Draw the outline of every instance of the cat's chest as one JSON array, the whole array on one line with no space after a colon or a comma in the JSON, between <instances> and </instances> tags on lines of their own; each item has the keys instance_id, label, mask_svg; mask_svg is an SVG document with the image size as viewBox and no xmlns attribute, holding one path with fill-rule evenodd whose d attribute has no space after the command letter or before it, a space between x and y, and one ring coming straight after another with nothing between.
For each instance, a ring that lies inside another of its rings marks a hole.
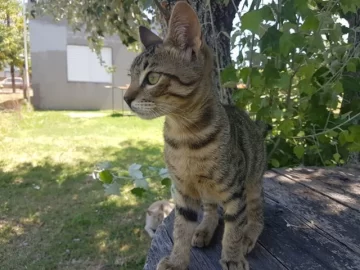
<instances>
[{"instance_id":1,"label":"cat's chest","mask_svg":"<svg viewBox=\"0 0 360 270\"><path fill-rule=\"evenodd\" d=\"M188 151L167 151L165 154L165 159L169 169L175 176L181 182L187 181L189 179L194 179L199 172L199 170L202 170L205 164L201 161L201 155Z\"/></svg>"},{"instance_id":2,"label":"cat's chest","mask_svg":"<svg viewBox=\"0 0 360 270\"><path fill-rule=\"evenodd\" d=\"M208 197L214 197L216 189L216 183L211 176L214 172L216 160L211 159L206 153L202 153L199 151L194 151L178 150L176 151L170 150L165 152L165 158L169 172L177 187L184 193L191 197L205 199Z\"/></svg>"}]
</instances>

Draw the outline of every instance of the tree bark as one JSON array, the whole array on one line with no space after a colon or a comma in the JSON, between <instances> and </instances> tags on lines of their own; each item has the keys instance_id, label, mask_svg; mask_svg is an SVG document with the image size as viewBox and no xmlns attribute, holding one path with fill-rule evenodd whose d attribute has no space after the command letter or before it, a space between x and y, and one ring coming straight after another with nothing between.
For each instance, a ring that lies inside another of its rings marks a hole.
<instances>
[{"instance_id":1,"label":"tree bark","mask_svg":"<svg viewBox=\"0 0 360 270\"><path fill-rule=\"evenodd\" d=\"M14 65L15 64L11 63L10 68L11 75L12 87L13 93L16 93L15 78L15 70Z\"/></svg>"},{"instance_id":2,"label":"tree bark","mask_svg":"<svg viewBox=\"0 0 360 270\"><path fill-rule=\"evenodd\" d=\"M354 112L360 112L360 89L345 89L344 92L343 99L341 107L341 114L343 114L351 111ZM349 28L354 29L360 27L360 10L358 10L357 13L349 13L344 16L349 24ZM349 34L349 43L353 43L354 47L360 46L360 33L357 31L351 31ZM349 157L348 164L360 164L360 152L351 153ZM343 75L355 78L360 81L360 71L356 72L349 72ZM359 119L355 119L352 124L356 125L360 123Z\"/></svg>"},{"instance_id":3,"label":"tree bark","mask_svg":"<svg viewBox=\"0 0 360 270\"><path fill-rule=\"evenodd\" d=\"M229 1L228 5L223 4L224 1L210 0L189 0L188 2L194 9L198 15L200 23L202 26L202 32L208 45L211 47L214 53L214 70L213 83L215 92L218 96L223 104L232 104L232 93L233 89L225 88L221 87L220 74L221 70L230 64L231 64L230 41L229 37L232 30L232 24L236 14L239 4L241 0ZM167 8L170 12L176 1L176 0L161 1L164 2L168 2ZM165 27L164 21L161 26Z\"/></svg>"}]
</instances>

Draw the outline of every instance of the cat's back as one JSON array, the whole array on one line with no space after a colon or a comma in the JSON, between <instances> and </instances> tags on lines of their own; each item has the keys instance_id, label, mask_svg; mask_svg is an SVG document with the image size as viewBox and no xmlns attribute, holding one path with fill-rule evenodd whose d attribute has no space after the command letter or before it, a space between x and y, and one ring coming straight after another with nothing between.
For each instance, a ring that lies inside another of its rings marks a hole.
<instances>
[{"instance_id":1,"label":"cat's back","mask_svg":"<svg viewBox=\"0 0 360 270\"><path fill-rule=\"evenodd\" d=\"M241 141L247 138L251 144L259 143L264 144L265 135L264 137L265 129L265 125L263 126L257 123L251 119L247 112L234 106L228 105L224 105L225 110L229 120L231 136L238 141Z\"/></svg>"},{"instance_id":2,"label":"cat's back","mask_svg":"<svg viewBox=\"0 0 360 270\"><path fill-rule=\"evenodd\" d=\"M230 129L230 142L228 151L232 153L234 157L241 155L246 164L244 168L249 175L256 171L261 171L265 169L266 163L266 152L265 145L266 127L252 120L248 114L248 113L234 106L228 105L224 106L229 121Z\"/></svg>"}]
</instances>

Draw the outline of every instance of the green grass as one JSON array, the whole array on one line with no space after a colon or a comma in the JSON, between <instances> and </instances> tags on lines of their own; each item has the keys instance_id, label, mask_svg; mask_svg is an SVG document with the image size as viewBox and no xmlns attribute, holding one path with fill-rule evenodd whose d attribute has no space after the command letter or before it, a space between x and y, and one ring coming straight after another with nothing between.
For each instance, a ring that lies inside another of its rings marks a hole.
<instances>
[{"instance_id":1,"label":"green grass","mask_svg":"<svg viewBox=\"0 0 360 270\"><path fill-rule=\"evenodd\" d=\"M111 117L109 112L101 112L103 117L70 117L68 112L50 112L0 113L0 261L1 269L38 269L142 269L150 243L150 239L143 229L146 209L152 202L160 198L169 198L169 191L154 180L150 184L151 190L141 199L135 197L128 192L119 197L114 196L106 197L100 182L92 179L90 175L96 163L107 160L120 169L126 170L131 163L137 163L149 166L163 167L162 144L161 136L163 119L148 121L141 120L136 117Z\"/></svg>"}]
</instances>

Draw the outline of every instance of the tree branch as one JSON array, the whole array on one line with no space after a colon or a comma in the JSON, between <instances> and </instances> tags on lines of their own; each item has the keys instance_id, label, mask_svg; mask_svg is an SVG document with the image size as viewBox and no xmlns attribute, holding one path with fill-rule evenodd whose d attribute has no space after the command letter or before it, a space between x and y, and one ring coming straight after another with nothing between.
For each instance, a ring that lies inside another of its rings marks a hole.
<instances>
[{"instance_id":1,"label":"tree branch","mask_svg":"<svg viewBox=\"0 0 360 270\"><path fill-rule=\"evenodd\" d=\"M357 114L345 121L338 125L334 127L323 131L315 134L304 136L300 136L292 137L292 139L300 139L309 138L313 138L320 135L325 134L328 132L339 128L347 123L357 119L360 115L360 113L357 113Z\"/></svg>"},{"instance_id":2,"label":"tree branch","mask_svg":"<svg viewBox=\"0 0 360 270\"><path fill-rule=\"evenodd\" d=\"M163 7L163 5L168 5L168 1L162 1L161 5L160 2L158 0L154 0L154 2L157 7L164 17L164 18L166 22L166 24L168 24L170 17L171 14L169 10Z\"/></svg>"}]
</instances>

